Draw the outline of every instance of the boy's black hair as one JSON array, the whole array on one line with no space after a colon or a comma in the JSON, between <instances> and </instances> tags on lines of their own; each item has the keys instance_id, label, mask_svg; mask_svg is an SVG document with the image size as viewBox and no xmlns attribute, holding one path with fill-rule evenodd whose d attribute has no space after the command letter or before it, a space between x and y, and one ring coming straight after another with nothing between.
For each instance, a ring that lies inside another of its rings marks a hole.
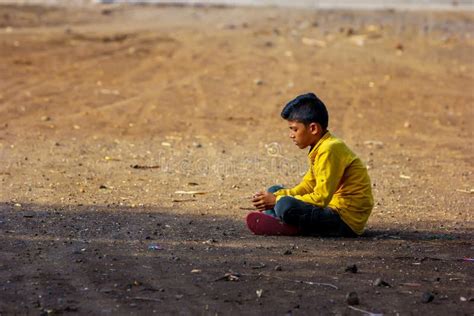
<instances>
[{"instance_id":1,"label":"boy's black hair","mask_svg":"<svg viewBox=\"0 0 474 316\"><path fill-rule=\"evenodd\" d=\"M323 129L323 130L327 130L328 122L329 118L327 109L324 103L313 93L305 93L307 94L300 95L285 105L281 113L281 117L286 120L293 121L297 121L308 125L311 123L319 123Z\"/></svg>"}]
</instances>

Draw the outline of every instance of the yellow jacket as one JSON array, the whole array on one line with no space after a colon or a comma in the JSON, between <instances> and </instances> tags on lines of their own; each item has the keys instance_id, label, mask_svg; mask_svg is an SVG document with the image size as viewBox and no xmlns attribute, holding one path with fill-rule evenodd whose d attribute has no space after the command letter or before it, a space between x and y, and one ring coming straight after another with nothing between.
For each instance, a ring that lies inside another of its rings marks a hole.
<instances>
[{"instance_id":1,"label":"yellow jacket","mask_svg":"<svg viewBox=\"0 0 474 316\"><path fill-rule=\"evenodd\" d=\"M336 211L344 222L357 234L362 234L366 223L373 207L373 199L370 180L366 168L361 161L347 146L343 141L331 135L328 130L309 153L308 157L310 166L301 183L291 189L283 189L276 192L277 202L281 196L291 196L304 202L321 207L329 207Z\"/></svg>"}]
</instances>

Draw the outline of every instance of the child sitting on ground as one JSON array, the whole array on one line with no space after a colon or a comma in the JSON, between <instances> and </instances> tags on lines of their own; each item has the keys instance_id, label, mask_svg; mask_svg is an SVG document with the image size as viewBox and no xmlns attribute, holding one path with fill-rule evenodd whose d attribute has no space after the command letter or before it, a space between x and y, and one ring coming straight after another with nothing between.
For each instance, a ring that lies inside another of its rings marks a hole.
<instances>
[{"instance_id":1,"label":"child sitting on ground","mask_svg":"<svg viewBox=\"0 0 474 316\"><path fill-rule=\"evenodd\" d=\"M309 164L309 169L303 178L300 184L290 189L286 189L280 186L273 186L266 192L257 192L252 199L252 203L258 211L249 213L246 220L250 230L257 235L312 235L354 237L363 233L365 225L373 207L373 200L370 180L366 168L361 161L347 146L344 142L331 134L328 130L328 113L325 105L314 93L308 93L297 97L286 105L281 112L282 119L287 120L290 130L289 136L300 149L310 148L308 156Z\"/></svg>"}]
</instances>

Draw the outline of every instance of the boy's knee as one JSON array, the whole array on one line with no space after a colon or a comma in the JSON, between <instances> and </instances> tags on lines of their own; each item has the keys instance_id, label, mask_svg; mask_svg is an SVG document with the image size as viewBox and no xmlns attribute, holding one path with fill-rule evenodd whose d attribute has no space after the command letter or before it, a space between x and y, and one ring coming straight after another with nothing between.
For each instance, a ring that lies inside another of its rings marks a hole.
<instances>
[{"instance_id":1,"label":"boy's knee","mask_svg":"<svg viewBox=\"0 0 474 316\"><path fill-rule=\"evenodd\" d=\"M297 208L297 206L298 200L290 196L282 196L278 201L275 206L274 209L276 213L276 215L282 219L284 219L285 214L291 209Z\"/></svg>"},{"instance_id":2,"label":"boy's knee","mask_svg":"<svg viewBox=\"0 0 474 316\"><path fill-rule=\"evenodd\" d=\"M284 223L296 226L303 228L308 221L312 213L313 206L307 204L293 197L289 196L282 196L279 200L275 206L275 211L277 215Z\"/></svg>"},{"instance_id":3,"label":"boy's knee","mask_svg":"<svg viewBox=\"0 0 474 316\"><path fill-rule=\"evenodd\" d=\"M267 190L267 192L272 193L272 194L282 189L283 189L285 188L281 185L274 185L270 187Z\"/></svg>"}]
</instances>

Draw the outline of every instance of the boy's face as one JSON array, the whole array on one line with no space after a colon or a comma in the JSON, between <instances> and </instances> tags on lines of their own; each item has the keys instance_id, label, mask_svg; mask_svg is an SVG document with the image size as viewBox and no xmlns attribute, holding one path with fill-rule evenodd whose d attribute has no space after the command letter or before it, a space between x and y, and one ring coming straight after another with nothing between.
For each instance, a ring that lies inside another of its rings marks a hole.
<instances>
[{"instance_id":1,"label":"boy's face","mask_svg":"<svg viewBox=\"0 0 474 316\"><path fill-rule=\"evenodd\" d=\"M296 121L288 121L290 131L289 136L296 145L301 149L311 146L315 145L319 139L318 137L320 128L318 124L314 123L310 123L309 125L304 125L306 124Z\"/></svg>"}]
</instances>

